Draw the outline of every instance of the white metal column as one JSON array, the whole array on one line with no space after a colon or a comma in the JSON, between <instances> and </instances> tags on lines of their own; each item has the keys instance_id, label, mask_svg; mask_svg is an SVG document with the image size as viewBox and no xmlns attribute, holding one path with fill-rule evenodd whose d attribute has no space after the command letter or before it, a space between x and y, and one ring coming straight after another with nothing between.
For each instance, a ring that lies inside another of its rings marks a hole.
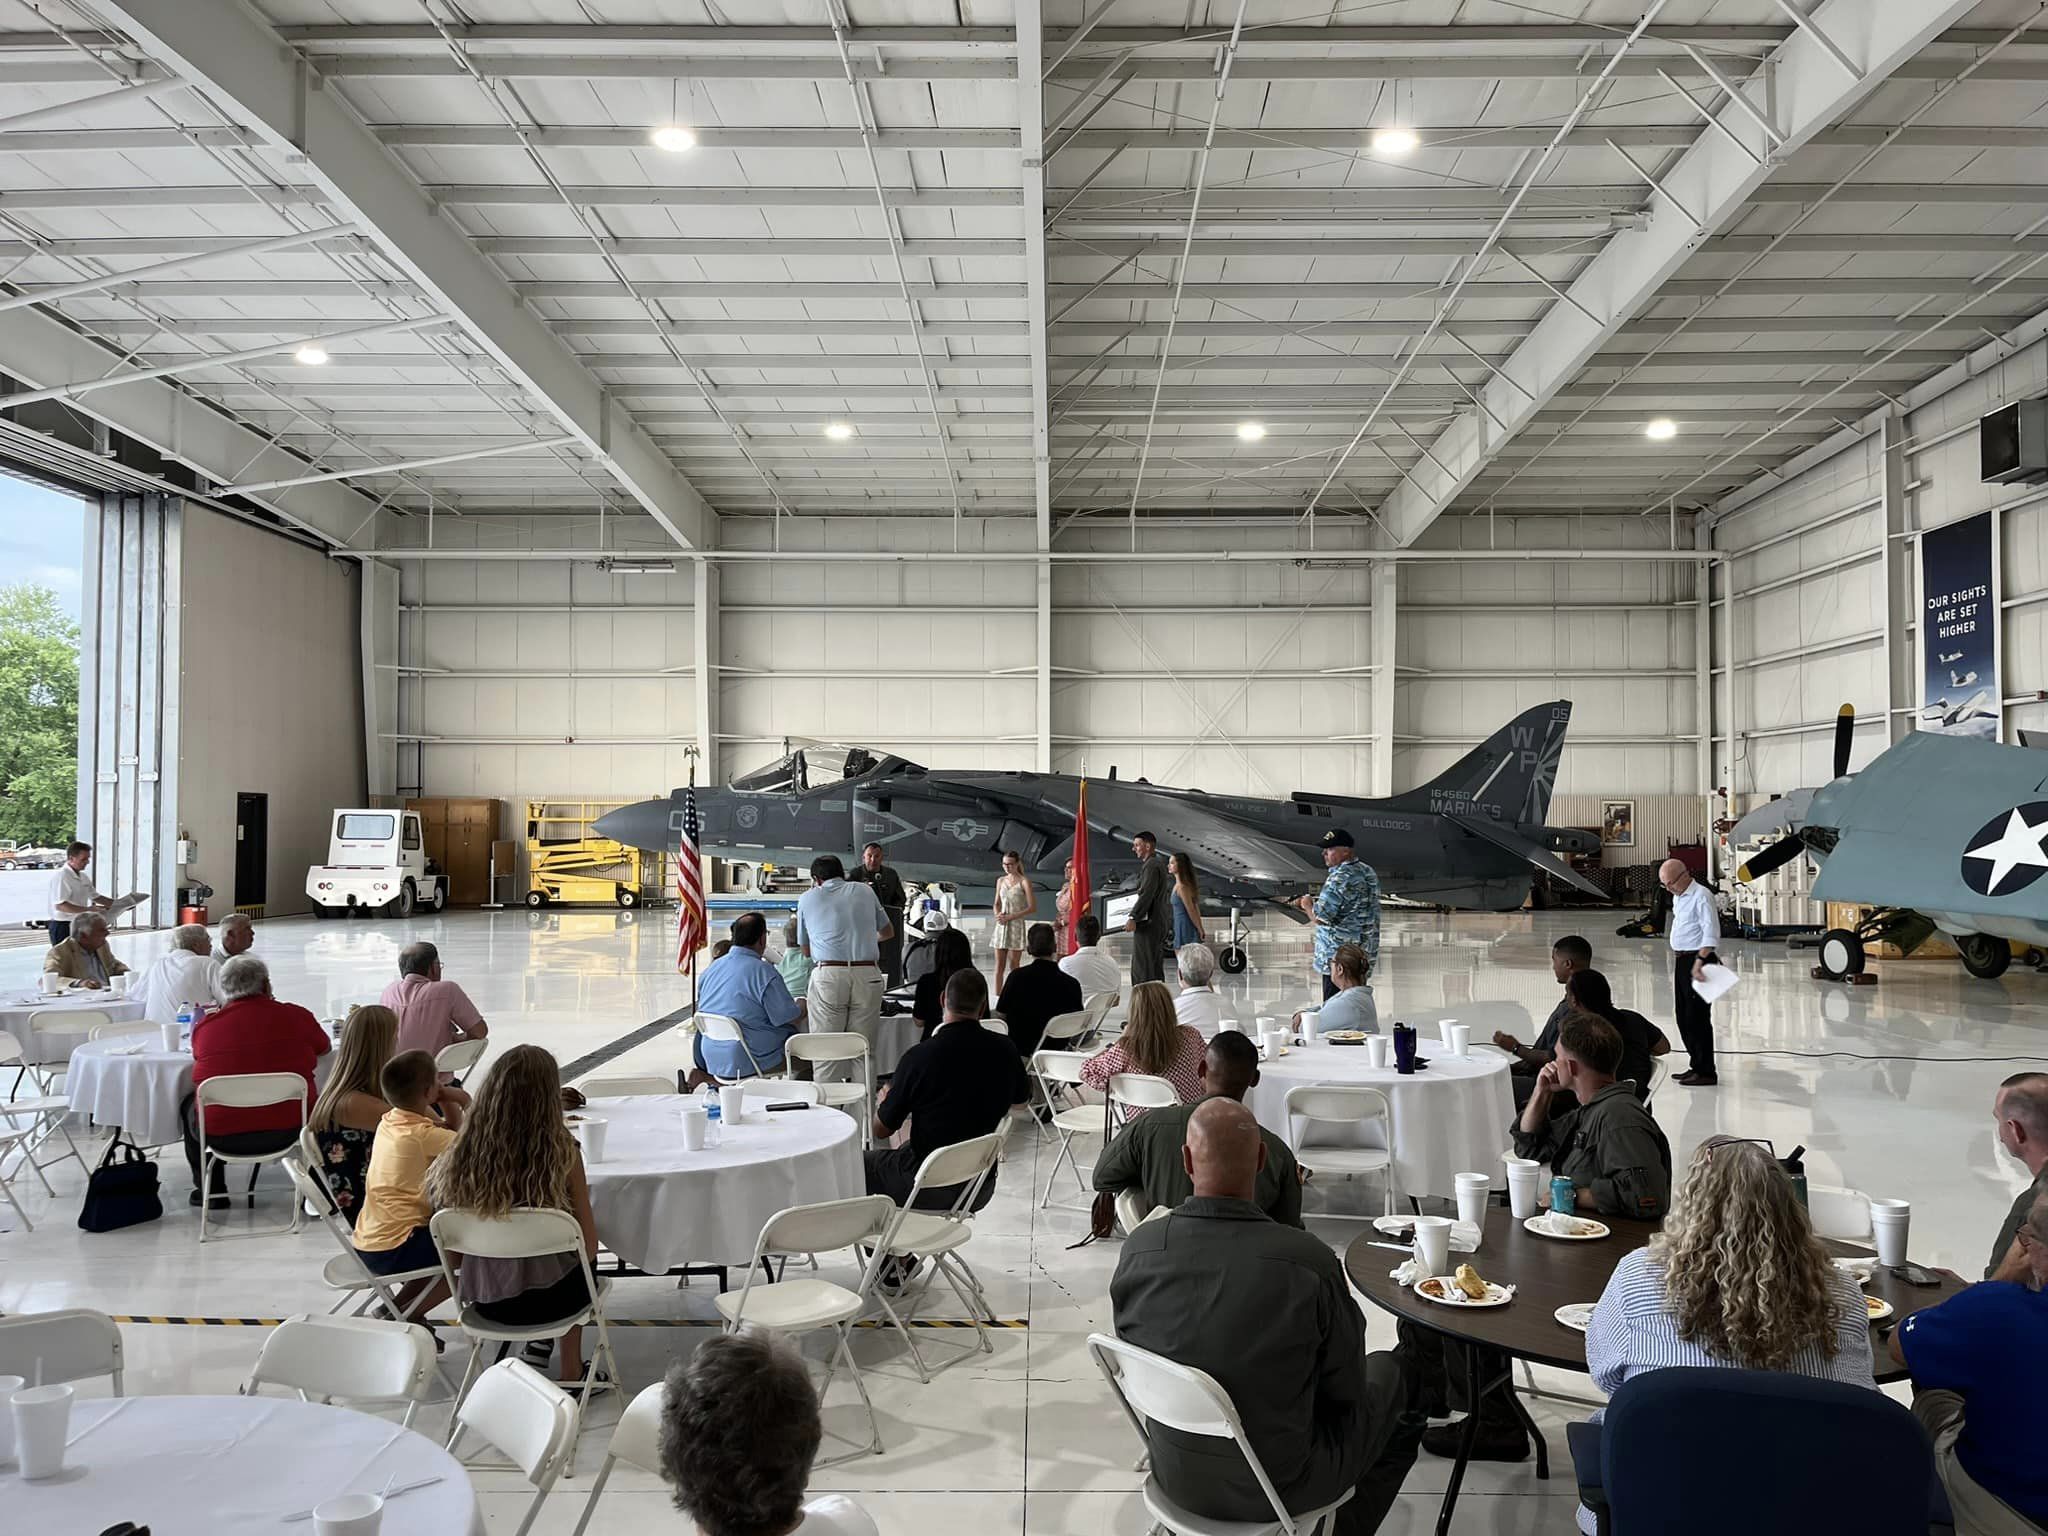
<instances>
[{"instance_id":1,"label":"white metal column","mask_svg":"<svg viewBox=\"0 0 2048 1536\"><path fill-rule=\"evenodd\" d=\"M1393 761L1396 670L1397 563L1380 560L1371 567L1368 662L1372 669L1369 701L1371 741L1369 747L1370 774L1366 794L1382 798L1394 792Z\"/></svg>"},{"instance_id":2,"label":"white metal column","mask_svg":"<svg viewBox=\"0 0 2048 1536\"><path fill-rule=\"evenodd\" d=\"M1694 568L1693 587L1695 694L1694 714L1697 737L1695 755L1696 790L1700 797L1710 864L1718 862L1719 838L1711 829L1715 819L1713 800L1716 784L1713 754L1712 644L1712 612L1710 602L1713 566L1702 565ZM1697 549L1713 548L1713 526L1704 516L1697 516L1693 527L1694 544Z\"/></svg>"},{"instance_id":3,"label":"white metal column","mask_svg":"<svg viewBox=\"0 0 2048 1536\"><path fill-rule=\"evenodd\" d=\"M699 749L698 782L712 784L724 782L719 755L719 605L720 583L718 568L709 561L693 561L694 584L692 620L694 679L693 709L697 744Z\"/></svg>"},{"instance_id":4,"label":"white metal column","mask_svg":"<svg viewBox=\"0 0 2048 1536\"><path fill-rule=\"evenodd\" d=\"M1917 543L1908 537L1910 527L1904 442L1907 434L1904 415L1896 410L1887 413L1880 426L1880 458L1884 535L1882 552L1884 593L1883 642L1885 737L1887 744L1899 742L1914 729L1918 704L1917 634L1915 630Z\"/></svg>"}]
</instances>

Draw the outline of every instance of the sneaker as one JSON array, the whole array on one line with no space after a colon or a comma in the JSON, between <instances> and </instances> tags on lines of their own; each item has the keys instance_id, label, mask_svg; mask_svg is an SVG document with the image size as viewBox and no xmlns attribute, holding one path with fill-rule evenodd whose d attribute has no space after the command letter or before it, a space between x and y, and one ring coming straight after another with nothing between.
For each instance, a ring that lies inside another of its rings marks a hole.
<instances>
[{"instance_id":1,"label":"sneaker","mask_svg":"<svg viewBox=\"0 0 2048 1536\"><path fill-rule=\"evenodd\" d=\"M890 1260L884 1267L877 1281L879 1290L893 1299L902 1295L921 1267L921 1259L913 1257L906 1260Z\"/></svg>"},{"instance_id":2,"label":"sneaker","mask_svg":"<svg viewBox=\"0 0 2048 1536\"><path fill-rule=\"evenodd\" d=\"M1475 1438L1469 1459L1476 1461L1520 1462L1530 1455L1530 1447L1527 1433L1519 1424L1483 1422ZM1422 1448L1432 1455L1454 1461L1459 1454L1467 1423L1462 1420L1429 1428L1422 1435Z\"/></svg>"}]
</instances>

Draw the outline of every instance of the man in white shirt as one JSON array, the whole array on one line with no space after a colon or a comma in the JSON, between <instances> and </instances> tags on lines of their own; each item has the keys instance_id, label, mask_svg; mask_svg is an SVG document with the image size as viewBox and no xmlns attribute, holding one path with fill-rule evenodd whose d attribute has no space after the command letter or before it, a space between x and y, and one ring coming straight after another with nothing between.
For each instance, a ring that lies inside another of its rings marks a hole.
<instances>
[{"instance_id":1,"label":"man in white shirt","mask_svg":"<svg viewBox=\"0 0 2048 1536\"><path fill-rule=\"evenodd\" d=\"M1673 1080L1684 1086L1715 1086L1717 1081L1714 1057L1710 1004L1696 992L1692 982L1703 977L1707 963L1718 963L1719 917L1712 893L1692 876L1683 861L1670 858L1659 867L1659 881L1672 897L1672 916L1667 935L1674 955L1674 1009L1677 1026L1690 1059L1690 1069Z\"/></svg>"},{"instance_id":2,"label":"man in white shirt","mask_svg":"<svg viewBox=\"0 0 2048 1536\"><path fill-rule=\"evenodd\" d=\"M218 989L209 936L203 924L188 924L172 930L169 949L142 972L140 993L146 1021L162 1024L176 1021L182 1006L189 1003L200 1009L213 1009L226 1001Z\"/></svg>"},{"instance_id":3,"label":"man in white shirt","mask_svg":"<svg viewBox=\"0 0 2048 1536\"><path fill-rule=\"evenodd\" d=\"M1115 961L1099 949L1102 933L1099 920L1092 914L1083 914L1076 924L1077 949L1059 961L1060 969L1079 981L1085 999L1104 993L1116 994L1122 991L1123 972Z\"/></svg>"},{"instance_id":4,"label":"man in white shirt","mask_svg":"<svg viewBox=\"0 0 2048 1536\"><path fill-rule=\"evenodd\" d=\"M53 948L70 936L72 920L86 912L105 912L111 905L110 899L98 893L84 872L92 857L91 845L75 840L67 846L65 862L53 873L50 889L49 940Z\"/></svg>"},{"instance_id":5,"label":"man in white shirt","mask_svg":"<svg viewBox=\"0 0 2048 1536\"><path fill-rule=\"evenodd\" d=\"M218 942L209 961L214 989L224 998L225 994L221 987L221 973L228 961L250 950L254 942L254 925L248 914L240 912L231 912L220 922Z\"/></svg>"},{"instance_id":6,"label":"man in white shirt","mask_svg":"<svg viewBox=\"0 0 2048 1536\"><path fill-rule=\"evenodd\" d=\"M896 932L872 886L846 881L843 863L836 855L820 855L810 865L814 886L799 897L797 912L797 943L814 964L807 992L808 1029L816 1033L850 1031L863 1035L873 1049L878 1033L884 978L878 963L880 944ZM822 1064L817 1073L819 1080L850 1078L850 1063Z\"/></svg>"}]
</instances>

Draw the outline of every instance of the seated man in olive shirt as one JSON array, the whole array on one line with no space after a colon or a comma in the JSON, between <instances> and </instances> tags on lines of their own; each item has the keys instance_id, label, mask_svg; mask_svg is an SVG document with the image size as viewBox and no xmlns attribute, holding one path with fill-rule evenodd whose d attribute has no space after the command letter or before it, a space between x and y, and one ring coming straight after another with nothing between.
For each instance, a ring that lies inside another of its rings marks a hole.
<instances>
[{"instance_id":1,"label":"seated man in olive shirt","mask_svg":"<svg viewBox=\"0 0 2048 1536\"><path fill-rule=\"evenodd\" d=\"M1184 1157L1194 1194L1166 1218L1147 1223L1127 1238L1111 1286L1115 1333L1123 1341L1211 1375L1230 1397L1256 1455L1290 1514L1321 1507L1355 1490L1335 1518L1337 1536L1365 1536L1379 1527L1414 1460L1423 1420L1407 1411L1408 1390L1401 1364L1392 1352L1364 1353L1364 1320L1336 1256L1322 1239L1274 1222L1253 1202L1266 1149L1250 1110L1225 1098L1210 1098L1189 1119ZM1148 1434L1153 1475L1166 1495L1188 1511L1212 1520L1271 1522L1271 1503L1236 1448L1155 1425Z\"/></svg>"},{"instance_id":2,"label":"seated man in olive shirt","mask_svg":"<svg viewBox=\"0 0 2048 1536\"><path fill-rule=\"evenodd\" d=\"M1148 1211L1156 1207L1177 1208L1190 1196L1193 1187L1183 1157L1189 1122L1201 1105L1216 1097L1239 1102L1259 1080L1257 1047L1240 1031L1224 1030L1214 1035L1197 1070L1205 1097L1197 1103L1152 1110L1132 1121L1101 1153L1094 1168L1093 1184L1096 1191L1131 1196L1129 1203L1119 1198L1119 1215L1127 1215L1127 1231ZM1266 1154L1259 1173L1254 1201L1269 1217L1284 1225L1302 1228L1301 1180L1296 1159L1283 1139L1261 1127L1259 1132Z\"/></svg>"}]
</instances>

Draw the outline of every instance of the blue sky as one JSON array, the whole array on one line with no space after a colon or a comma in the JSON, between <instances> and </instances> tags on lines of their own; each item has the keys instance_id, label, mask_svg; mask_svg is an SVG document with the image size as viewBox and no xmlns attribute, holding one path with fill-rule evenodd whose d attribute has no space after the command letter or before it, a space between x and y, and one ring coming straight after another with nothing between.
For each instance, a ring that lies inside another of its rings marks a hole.
<instances>
[{"instance_id":1,"label":"blue sky","mask_svg":"<svg viewBox=\"0 0 2048 1536\"><path fill-rule=\"evenodd\" d=\"M83 502L0 472L0 584L41 584L52 589L61 605L74 619L79 615Z\"/></svg>"}]
</instances>

